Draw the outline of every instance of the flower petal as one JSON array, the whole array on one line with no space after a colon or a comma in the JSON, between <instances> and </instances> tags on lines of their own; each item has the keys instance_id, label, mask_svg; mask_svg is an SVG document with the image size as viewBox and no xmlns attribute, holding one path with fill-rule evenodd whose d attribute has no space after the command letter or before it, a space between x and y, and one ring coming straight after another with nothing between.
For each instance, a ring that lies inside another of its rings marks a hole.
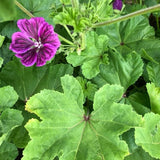
<instances>
[{"instance_id":1,"label":"flower petal","mask_svg":"<svg viewBox=\"0 0 160 160\"><path fill-rule=\"evenodd\" d=\"M41 66L45 65L46 61L47 61L51 60L56 53L57 49L51 45L49 44L44 44L43 48L40 49L38 53L37 61L37 65L35 66Z\"/></svg>"},{"instance_id":2,"label":"flower petal","mask_svg":"<svg viewBox=\"0 0 160 160\"><path fill-rule=\"evenodd\" d=\"M16 53L23 53L29 50L34 44L34 42L29 39L26 35L20 32L15 32L12 36L12 42L10 46L10 50L11 50Z\"/></svg>"},{"instance_id":3,"label":"flower petal","mask_svg":"<svg viewBox=\"0 0 160 160\"><path fill-rule=\"evenodd\" d=\"M42 44L46 44L47 43L53 45L55 48L56 49L60 47L60 42L57 34L54 32L53 27L54 26L47 24L49 23L43 23L43 26L42 24L39 30L38 35L40 37L41 41Z\"/></svg>"},{"instance_id":4,"label":"flower petal","mask_svg":"<svg viewBox=\"0 0 160 160\"><path fill-rule=\"evenodd\" d=\"M32 49L24 53L20 54L18 54L14 55L20 58L21 58L21 62L24 66L28 67L34 65L35 64L37 60L37 56L36 49Z\"/></svg>"},{"instance_id":5,"label":"flower petal","mask_svg":"<svg viewBox=\"0 0 160 160\"><path fill-rule=\"evenodd\" d=\"M38 41L38 31L41 25L45 22L44 18L40 17L35 17L28 20L26 19L22 19L18 20L17 24L20 30L24 33L31 38L33 38Z\"/></svg>"}]
</instances>

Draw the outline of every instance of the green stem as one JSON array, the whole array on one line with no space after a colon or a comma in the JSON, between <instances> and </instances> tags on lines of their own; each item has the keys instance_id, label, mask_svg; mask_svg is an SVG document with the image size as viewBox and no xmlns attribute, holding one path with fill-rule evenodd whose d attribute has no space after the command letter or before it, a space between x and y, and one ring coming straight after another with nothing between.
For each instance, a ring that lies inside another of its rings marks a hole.
<instances>
[{"instance_id":1,"label":"green stem","mask_svg":"<svg viewBox=\"0 0 160 160\"><path fill-rule=\"evenodd\" d=\"M160 29L159 22L159 17L157 12L156 17L157 30L159 30Z\"/></svg>"},{"instance_id":2,"label":"green stem","mask_svg":"<svg viewBox=\"0 0 160 160\"><path fill-rule=\"evenodd\" d=\"M67 43L67 44L74 45L74 43L73 43L60 35L57 36L63 41Z\"/></svg>"},{"instance_id":3,"label":"green stem","mask_svg":"<svg viewBox=\"0 0 160 160\"><path fill-rule=\"evenodd\" d=\"M125 15L111 20L110 21L106 21L98 23L93 24L92 27L92 28L101 27L99 26L104 26L119 22L129 19L133 17L148 13L160 10L160 4L153 6L148 8L142 9L138 11Z\"/></svg>"},{"instance_id":4,"label":"green stem","mask_svg":"<svg viewBox=\"0 0 160 160\"><path fill-rule=\"evenodd\" d=\"M25 13L30 17L34 17L33 14L32 14L25 8L16 0L15 0L15 4Z\"/></svg>"},{"instance_id":5,"label":"green stem","mask_svg":"<svg viewBox=\"0 0 160 160\"><path fill-rule=\"evenodd\" d=\"M70 31L66 25L63 25L69 35L72 39L74 42L74 39L71 34Z\"/></svg>"}]
</instances>

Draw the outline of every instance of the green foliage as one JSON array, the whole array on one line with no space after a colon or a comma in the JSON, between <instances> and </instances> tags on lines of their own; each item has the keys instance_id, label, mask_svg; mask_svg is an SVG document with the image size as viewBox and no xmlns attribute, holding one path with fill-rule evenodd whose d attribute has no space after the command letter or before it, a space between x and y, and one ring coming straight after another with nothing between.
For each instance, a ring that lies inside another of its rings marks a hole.
<instances>
[{"instance_id":1,"label":"green foliage","mask_svg":"<svg viewBox=\"0 0 160 160\"><path fill-rule=\"evenodd\" d=\"M156 113L160 114L160 93L159 95L160 91L160 88L155 86L155 84L153 83L150 84L149 82L146 87L147 87L147 89L150 99L151 110L155 113Z\"/></svg>"},{"instance_id":2,"label":"green foliage","mask_svg":"<svg viewBox=\"0 0 160 160\"><path fill-rule=\"evenodd\" d=\"M15 58L15 60L13 61L11 61L5 66L0 74L0 78L6 86L7 83L14 87L20 98L20 99L25 100L29 99L29 97L36 93L45 88L50 89L60 90L61 89L60 84L60 77L66 74L72 74L73 70L71 66L67 64L63 64L51 65L38 68L35 67L35 66L27 68L25 67Z\"/></svg>"},{"instance_id":3,"label":"green foliage","mask_svg":"<svg viewBox=\"0 0 160 160\"><path fill-rule=\"evenodd\" d=\"M25 149L23 153L23 160L34 159L36 158L45 160L52 159L57 155L62 159L69 160L75 159L79 160L84 159L88 160L93 159L97 160L102 158L109 160L115 158L118 160L122 160L124 156L128 154L128 149L126 143L122 140L119 139L119 135L128 130L137 126L140 126L141 121L141 117L134 112L132 110L131 106L117 103L120 100L123 93L123 88L118 85L106 85L96 92L93 105L94 111L89 115L85 115L83 108L83 98L82 89L78 83L78 81L72 77L68 75L62 78L62 84L64 93L57 92L53 90L44 90L30 98L26 105L26 109L30 112L34 113L40 117L41 121L35 119L31 119L26 125L26 127L32 140L28 144ZM72 88L70 86L76 86Z\"/></svg>"},{"instance_id":4,"label":"green foliage","mask_svg":"<svg viewBox=\"0 0 160 160\"><path fill-rule=\"evenodd\" d=\"M124 87L125 91L126 91L129 86L135 83L142 74L143 70L143 63L140 56L134 52L126 55L127 56L123 56L117 52L111 52L109 55L109 64L104 64L100 65L100 74L93 80L99 85L97 86L102 86L107 83L112 84L118 84Z\"/></svg>"},{"instance_id":5,"label":"green foliage","mask_svg":"<svg viewBox=\"0 0 160 160\"><path fill-rule=\"evenodd\" d=\"M149 112L150 112L150 103L148 95L146 92L134 92L136 93L132 93L127 99L129 104L131 104L135 111L139 114L144 115Z\"/></svg>"},{"instance_id":6,"label":"green foliage","mask_svg":"<svg viewBox=\"0 0 160 160\"><path fill-rule=\"evenodd\" d=\"M159 82L160 76L160 65L158 64L153 63L149 63L147 66L147 70L149 78L149 80L155 84L155 86L160 87L160 80Z\"/></svg>"},{"instance_id":7,"label":"green foliage","mask_svg":"<svg viewBox=\"0 0 160 160\"><path fill-rule=\"evenodd\" d=\"M160 61L159 57L160 41L160 40L154 38L155 34L154 29L149 25L148 18L143 16L137 16L139 17L135 17L129 20L99 28L97 30L98 33L101 34L106 34L109 38L109 46L111 47L115 47L119 52L124 53L128 53L134 50L135 51L140 54L146 59L150 60L153 59L153 61Z\"/></svg>"},{"instance_id":8,"label":"green foliage","mask_svg":"<svg viewBox=\"0 0 160 160\"><path fill-rule=\"evenodd\" d=\"M137 145L142 146L142 148L152 156L152 157L156 158L160 158L160 154L159 150L160 146L160 115L152 113L149 113L144 116L144 123L142 127L140 127L136 128L135 133L135 140Z\"/></svg>"},{"instance_id":9,"label":"green foliage","mask_svg":"<svg viewBox=\"0 0 160 160\"><path fill-rule=\"evenodd\" d=\"M53 23L52 18L48 16L51 12L52 10L52 6L56 5L57 4L57 0L35 0L37 1L33 0L18 0L18 2L24 6L25 6L26 9L30 12L36 17L44 17L46 21L47 21L52 24ZM18 8L17 9L17 19L29 18L28 17L28 16Z\"/></svg>"},{"instance_id":10,"label":"green foliage","mask_svg":"<svg viewBox=\"0 0 160 160\"><path fill-rule=\"evenodd\" d=\"M96 92L98 88L97 85L93 84L92 82L88 81L85 79L81 77L77 77L77 79L81 85L81 87L82 87L85 98L87 98L92 101L93 101L95 92Z\"/></svg>"},{"instance_id":11,"label":"green foliage","mask_svg":"<svg viewBox=\"0 0 160 160\"><path fill-rule=\"evenodd\" d=\"M85 77L89 79L93 78L94 77L100 72L99 69L99 65L103 63L108 63L107 52L108 48L107 47L108 37L104 35L102 35L98 36L95 32L92 31L87 33L85 42L86 42L85 50L80 53L80 56L79 54L75 52L71 53L67 56L67 59L68 63L72 64L75 68L77 66L82 66L82 72Z\"/></svg>"},{"instance_id":12,"label":"green foliage","mask_svg":"<svg viewBox=\"0 0 160 160\"><path fill-rule=\"evenodd\" d=\"M0 22L12 20L15 18L16 14L15 6L14 1L15 0L0 0Z\"/></svg>"},{"instance_id":13,"label":"green foliage","mask_svg":"<svg viewBox=\"0 0 160 160\"><path fill-rule=\"evenodd\" d=\"M12 109L6 109L5 112L4 110L0 116L0 157L5 159L14 160L18 154L17 149L14 144L9 143L8 140L8 139L10 135L13 130L14 129L22 124L23 118L20 111Z\"/></svg>"},{"instance_id":14,"label":"green foliage","mask_svg":"<svg viewBox=\"0 0 160 160\"><path fill-rule=\"evenodd\" d=\"M71 0L73 1L67 0L61 0L61 1L64 6L61 13L57 12L59 13L54 12L52 13L54 22L58 24L64 25L68 25L73 26L75 32L83 32L92 26L92 24L96 22L101 22L99 21L110 19L110 15L111 17L113 15L113 11L111 3L112 0L102 0L100 1L94 0L93 3L82 3L80 6L78 0Z\"/></svg>"},{"instance_id":15,"label":"green foliage","mask_svg":"<svg viewBox=\"0 0 160 160\"><path fill-rule=\"evenodd\" d=\"M15 104L18 99L18 95L17 94L14 90L13 87L9 86L5 86L5 87L0 88L0 98L1 96L0 101L0 112L6 109L11 107Z\"/></svg>"}]
</instances>

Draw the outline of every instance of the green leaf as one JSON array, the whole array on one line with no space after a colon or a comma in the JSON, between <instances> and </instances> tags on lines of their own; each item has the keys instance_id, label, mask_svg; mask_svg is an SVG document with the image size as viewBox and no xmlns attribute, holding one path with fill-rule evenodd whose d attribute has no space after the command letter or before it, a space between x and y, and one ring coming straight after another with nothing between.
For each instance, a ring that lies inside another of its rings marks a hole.
<instances>
[{"instance_id":1,"label":"green leaf","mask_svg":"<svg viewBox=\"0 0 160 160\"><path fill-rule=\"evenodd\" d=\"M149 103L150 105L148 94L145 92L146 93L142 92L136 92L132 94L127 98L127 99L129 103L130 104L131 104L135 111L139 114L143 115L149 112L150 112L150 107Z\"/></svg>"},{"instance_id":2,"label":"green leaf","mask_svg":"<svg viewBox=\"0 0 160 160\"><path fill-rule=\"evenodd\" d=\"M30 67L26 67L22 65L19 61L20 60L15 59L15 60L10 62L3 68L1 73L0 74L0 79L6 84L8 84L14 87L20 98L20 99L25 100L26 100L32 95L38 92L42 89L47 88L45 89L50 89L61 90L60 83L60 77L61 77L66 74L72 74L73 70L73 68L69 65L68 64L46 65L42 67L34 67L36 66Z\"/></svg>"},{"instance_id":3,"label":"green leaf","mask_svg":"<svg viewBox=\"0 0 160 160\"><path fill-rule=\"evenodd\" d=\"M82 88L78 81L74 81L76 80L71 77L72 76L67 75L66 76L61 78L62 87L64 92L64 94L68 95L69 98L70 96L70 98L75 100L81 109L82 106L84 101L84 97L83 93ZM67 82L66 80L67 78Z\"/></svg>"},{"instance_id":4,"label":"green leaf","mask_svg":"<svg viewBox=\"0 0 160 160\"><path fill-rule=\"evenodd\" d=\"M36 17L44 17L46 21L50 23L51 25L53 22L53 21L51 17L49 16L52 10L52 6L53 4L53 7L56 2L56 0L52 1L53 0L42 0L44 1L40 0L18 0L18 2L22 5L30 12ZM29 18L28 17L28 16L17 7L17 19Z\"/></svg>"},{"instance_id":5,"label":"green leaf","mask_svg":"<svg viewBox=\"0 0 160 160\"><path fill-rule=\"evenodd\" d=\"M11 160L15 160L14 159L17 155L17 151L16 147L12 144L9 144L8 139L10 135L13 130L14 129L22 124L23 120L23 118L20 111L12 109L5 109L7 110L3 111L0 117L0 152L1 150L0 154L2 158L3 157L10 156L11 154L13 155L9 158L14 158Z\"/></svg>"},{"instance_id":6,"label":"green leaf","mask_svg":"<svg viewBox=\"0 0 160 160\"><path fill-rule=\"evenodd\" d=\"M126 156L124 160L158 160L152 157L140 147L136 149L133 153L128 156Z\"/></svg>"},{"instance_id":7,"label":"green leaf","mask_svg":"<svg viewBox=\"0 0 160 160\"><path fill-rule=\"evenodd\" d=\"M5 64L11 60L11 57L15 54L10 50L9 49L10 43L6 43L8 44L3 44L3 45L0 49L0 57L2 57L4 61L4 65Z\"/></svg>"},{"instance_id":8,"label":"green leaf","mask_svg":"<svg viewBox=\"0 0 160 160\"><path fill-rule=\"evenodd\" d=\"M158 61L160 61L159 55L160 45L160 40L155 39L155 33L153 27L152 28L149 24L148 18L144 16L137 16L129 20L99 28L98 27L97 32L101 35L106 34L109 38L109 45L110 47L114 47L121 53L128 53L132 51L135 51L141 55L145 58L149 60L153 58L153 60ZM144 52L145 50L145 54Z\"/></svg>"},{"instance_id":9,"label":"green leaf","mask_svg":"<svg viewBox=\"0 0 160 160\"><path fill-rule=\"evenodd\" d=\"M140 56L137 54L133 52L133 53L128 54L124 57L120 54L118 52L114 52L110 54L109 58L110 62L109 65L104 64L100 65L100 73L96 78L95 76L94 81L99 85L97 86L102 86L107 83L112 84L118 84L124 87L125 91L126 91L128 87L136 82L141 75L143 71L143 61L142 61Z\"/></svg>"},{"instance_id":10,"label":"green leaf","mask_svg":"<svg viewBox=\"0 0 160 160\"><path fill-rule=\"evenodd\" d=\"M147 85L146 85L150 100L151 110L155 113L156 113L160 114L160 87L156 87L154 83L147 83Z\"/></svg>"},{"instance_id":11,"label":"green leaf","mask_svg":"<svg viewBox=\"0 0 160 160\"><path fill-rule=\"evenodd\" d=\"M15 145L6 141L7 142L3 142L1 146L0 144L0 156L1 160L15 160L18 155L18 151Z\"/></svg>"},{"instance_id":12,"label":"green leaf","mask_svg":"<svg viewBox=\"0 0 160 160\"><path fill-rule=\"evenodd\" d=\"M15 108L21 111L24 118L24 120L21 126L18 127L13 130L9 138L9 141L15 144L17 148L23 148L21 149L25 148L28 143L30 139L30 138L27 131L24 126L27 122L29 119L34 118L38 118L37 116L26 111L25 110L24 104L18 103L17 102L15 107L17 107Z\"/></svg>"},{"instance_id":13,"label":"green leaf","mask_svg":"<svg viewBox=\"0 0 160 160\"><path fill-rule=\"evenodd\" d=\"M1 31L1 34L6 36L7 37L11 39L12 38L12 34L19 31L18 27L17 26L17 21L8 21L4 23L3 22L4 26ZM7 47L8 51L12 52L8 49L10 48L8 47L10 44L11 43L7 44L8 46L7 45L8 48ZM8 53L6 54L11 54L9 53Z\"/></svg>"},{"instance_id":14,"label":"green leaf","mask_svg":"<svg viewBox=\"0 0 160 160\"><path fill-rule=\"evenodd\" d=\"M150 39L146 38L148 39L143 39L139 41L131 43L130 43L129 47L133 50L134 50L138 53L144 58L150 61L155 62L159 62L160 60L159 54L160 46L160 40L158 39L148 38Z\"/></svg>"},{"instance_id":15,"label":"green leaf","mask_svg":"<svg viewBox=\"0 0 160 160\"><path fill-rule=\"evenodd\" d=\"M0 22L12 20L15 18L16 14L15 6L14 1L15 0L7 0L3 1L5 0L0 0Z\"/></svg>"},{"instance_id":16,"label":"green leaf","mask_svg":"<svg viewBox=\"0 0 160 160\"><path fill-rule=\"evenodd\" d=\"M136 42L146 38L153 37L154 35L154 29L149 25L148 18L143 16L137 16L129 20L118 23L111 25L106 26L98 29L97 30L99 34L107 34L107 35L109 38L109 45L112 47L117 47L121 46L121 47L125 46L129 47L130 43Z\"/></svg>"},{"instance_id":17,"label":"green leaf","mask_svg":"<svg viewBox=\"0 0 160 160\"><path fill-rule=\"evenodd\" d=\"M18 95L17 94L13 88L14 87L9 86L5 86L5 87L0 88L0 98L1 96L0 101L0 112L6 109L11 107L15 104L18 99Z\"/></svg>"},{"instance_id":18,"label":"green leaf","mask_svg":"<svg viewBox=\"0 0 160 160\"><path fill-rule=\"evenodd\" d=\"M99 72L99 65L102 63L108 63L107 54L104 53L108 50L107 48L107 44L108 40L107 36L103 35L98 36L95 32L91 31L93 32L88 32L86 35L86 41L85 39L86 45L86 47L84 51L79 55L75 52L74 53L70 53L67 57L67 59L68 63L72 64L74 67L82 65L82 72L85 77L89 79L90 79L96 76Z\"/></svg>"},{"instance_id":19,"label":"green leaf","mask_svg":"<svg viewBox=\"0 0 160 160\"><path fill-rule=\"evenodd\" d=\"M88 81L85 79L81 77L77 77L77 79L79 82L83 90L83 91L85 98L87 98L92 101L93 101L95 92L99 89L98 88L97 85L94 84L89 81Z\"/></svg>"},{"instance_id":20,"label":"green leaf","mask_svg":"<svg viewBox=\"0 0 160 160\"><path fill-rule=\"evenodd\" d=\"M149 78L149 80L155 84L155 86L160 87L160 80L159 82L160 76L160 64L150 63L147 65L147 70Z\"/></svg>"},{"instance_id":21,"label":"green leaf","mask_svg":"<svg viewBox=\"0 0 160 160\"><path fill-rule=\"evenodd\" d=\"M0 47L1 47L5 38L5 37L0 35Z\"/></svg>"},{"instance_id":22,"label":"green leaf","mask_svg":"<svg viewBox=\"0 0 160 160\"><path fill-rule=\"evenodd\" d=\"M138 147L135 143L135 129L130 129L130 130L126 132L122 135L123 139L127 142L129 148L130 154L126 156L124 160L155 160L157 159L153 158L146 152L140 147Z\"/></svg>"},{"instance_id":23,"label":"green leaf","mask_svg":"<svg viewBox=\"0 0 160 160\"><path fill-rule=\"evenodd\" d=\"M57 156L62 160L83 160L97 160L104 159L109 160L113 159L120 160L124 159L124 156L128 154L128 149L127 145L124 141L119 138L120 135L130 129L136 126L140 126L141 122L141 117L132 111L132 107L128 105L116 103L121 99L123 92L123 88L118 85L108 85L103 86L100 90L96 92L93 105L94 111L89 115L85 115L83 108L82 101L81 89L79 88L78 81L74 78L67 75L62 78L62 82L64 93L57 92L53 90L44 90L30 98L26 105L26 109L30 112L34 113L40 117L41 121L35 119L31 119L25 126L29 133L31 140L26 147L23 153L24 157L21 159L25 160L32 159L36 159L36 158L45 160L52 159ZM76 86L70 89L69 94L65 91L69 89L68 86L72 86ZM70 95L75 93L76 87L78 91L77 95Z\"/></svg>"},{"instance_id":24,"label":"green leaf","mask_svg":"<svg viewBox=\"0 0 160 160\"><path fill-rule=\"evenodd\" d=\"M153 157L156 158L160 158L160 150L159 152L160 144L160 115L152 113L147 113L144 117L144 123L142 127L137 127L135 130L135 136L136 144L140 146Z\"/></svg>"}]
</instances>

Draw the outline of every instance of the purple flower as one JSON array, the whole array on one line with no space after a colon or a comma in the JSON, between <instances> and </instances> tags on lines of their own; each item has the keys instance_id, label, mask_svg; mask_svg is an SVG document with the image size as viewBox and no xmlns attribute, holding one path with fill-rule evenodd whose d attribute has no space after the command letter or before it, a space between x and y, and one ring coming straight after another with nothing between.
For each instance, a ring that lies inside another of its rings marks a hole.
<instances>
[{"instance_id":1,"label":"purple flower","mask_svg":"<svg viewBox=\"0 0 160 160\"><path fill-rule=\"evenodd\" d=\"M122 0L114 0L113 5L113 9L121 10L123 5Z\"/></svg>"},{"instance_id":2,"label":"purple flower","mask_svg":"<svg viewBox=\"0 0 160 160\"><path fill-rule=\"evenodd\" d=\"M27 67L34 65L36 62L36 66L41 66L45 65L46 61L51 60L51 59L56 53L56 52L60 45L60 40L59 42L58 36L54 31L52 25L50 25L46 22L45 22L44 18L40 17L30 18L29 20L25 19L18 20L17 25L21 31L22 32L15 32L12 36L12 42L9 49L16 53L15 56L22 59L21 60L22 64Z\"/></svg>"}]
</instances>

